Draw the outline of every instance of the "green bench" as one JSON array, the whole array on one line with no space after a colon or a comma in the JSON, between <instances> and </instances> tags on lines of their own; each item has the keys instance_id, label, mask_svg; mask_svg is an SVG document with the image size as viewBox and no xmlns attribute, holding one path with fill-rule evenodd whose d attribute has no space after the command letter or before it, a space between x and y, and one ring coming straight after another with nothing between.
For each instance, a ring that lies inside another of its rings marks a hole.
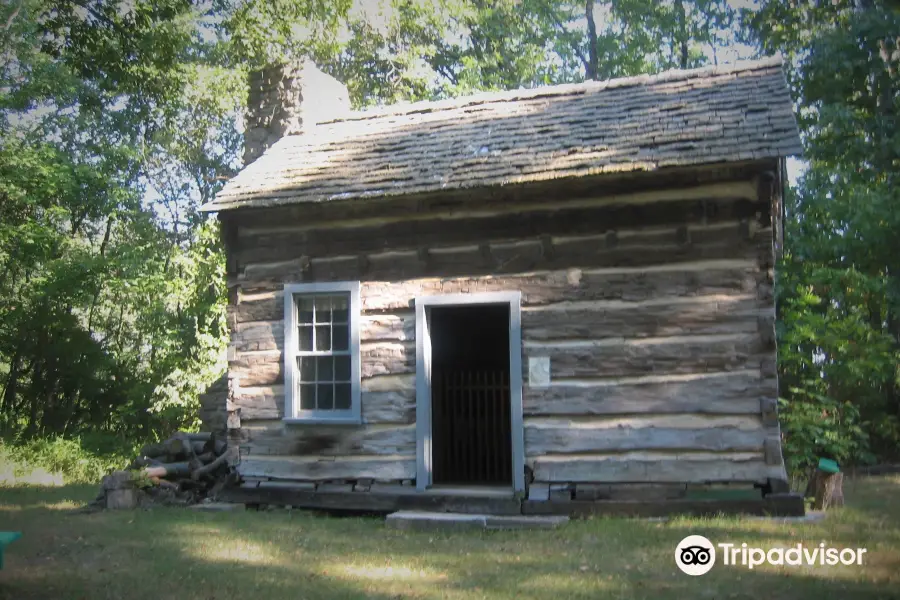
<instances>
[{"instance_id":1,"label":"green bench","mask_svg":"<svg viewBox=\"0 0 900 600\"><path fill-rule=\"evenodd\" d=\"M4 552L7 545L20 538L22 534L19 532L10 532L0 531L0 569L4 568L3 567L3 562Z\"/></svg>"}]
</instances>

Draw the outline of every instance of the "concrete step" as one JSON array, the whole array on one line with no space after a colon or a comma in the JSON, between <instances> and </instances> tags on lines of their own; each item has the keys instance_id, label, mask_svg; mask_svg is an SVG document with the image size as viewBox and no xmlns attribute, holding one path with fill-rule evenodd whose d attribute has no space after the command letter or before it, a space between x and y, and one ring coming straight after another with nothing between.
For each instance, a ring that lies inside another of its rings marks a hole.
<instances>
[{"instance_id":1,"label":"concrete step","mask_svg":"<svg viewBox=\"0 0 900 600\"><path fill-rule=\"evenodd\" d=\"M569 517L556 515L505 516L478 514L448 513L416 511L400 511L389 514L386 518L386 527L404 530L461 530L484 529L503 529L507 530L522 529L555 529L569 521Z\"/></svg>"}]
</instances>

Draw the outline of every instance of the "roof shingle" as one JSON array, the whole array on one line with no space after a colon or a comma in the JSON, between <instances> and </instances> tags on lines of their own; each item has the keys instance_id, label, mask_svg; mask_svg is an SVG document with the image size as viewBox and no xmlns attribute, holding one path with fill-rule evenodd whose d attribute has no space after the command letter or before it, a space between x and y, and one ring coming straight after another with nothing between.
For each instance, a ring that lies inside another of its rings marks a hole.
<instances>
[{"instance_id":1,"label":"roof shingle","mask_svg":"<svg viewBox=\"0 0 900 600\"><path fill-rule=\"evenodd\" d=\"M780 59L768 59L731 65L596 82L485 94L437 102L421 102L352 113L343 119L317 124L304 134L285 136L237 175L201 211L221 211L237 208L433 192L446 189L513 184L567 177L790 156L803 152Z\"/></svg>"}]
</instances>

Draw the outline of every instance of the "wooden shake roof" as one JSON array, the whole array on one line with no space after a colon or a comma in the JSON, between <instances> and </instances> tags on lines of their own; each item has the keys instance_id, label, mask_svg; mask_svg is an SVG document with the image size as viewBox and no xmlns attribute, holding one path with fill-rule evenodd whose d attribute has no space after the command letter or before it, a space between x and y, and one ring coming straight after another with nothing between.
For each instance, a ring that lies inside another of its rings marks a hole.
<instances>
[{"instance_id":1,"label":"wooden shake roof","mask_svg":"<svg viewBox=\"0 0 900 600\"><path fill-rule=\"evenodd\" d=\"M444 101L411 103L351 113L339 120L319 123L303 134L285 136L228 182L213 201L200 208L205 211L222 211L236 208L391 196L484 186L497 186L616 172L651 171L666 168L782 157L800 154L802 150L786 81L778 58L709 68L665 72L657 75L475 95Z\"/></svg>"}]
</instances>

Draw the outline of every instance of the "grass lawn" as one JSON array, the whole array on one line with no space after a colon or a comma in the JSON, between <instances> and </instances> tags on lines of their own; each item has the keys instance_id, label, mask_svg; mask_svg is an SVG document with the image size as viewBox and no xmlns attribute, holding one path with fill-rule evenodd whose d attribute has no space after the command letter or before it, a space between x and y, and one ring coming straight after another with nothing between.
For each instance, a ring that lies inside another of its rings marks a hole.
<instances>
[{"instance_id":1,"label":"grass lawn","mask_svg":"<svg viewBox=\"0 0 900 600\"><path fill-rule=\"evenodd\" d=\"M379 518L330 518L297 511L202 513L184 509L78 514L73 510L94 495L96 488L83 486L0 488L0 530L20 530L25 536L7 549L6 568L0 572L0 598L158 598L201 599L482 598L536 599L601 598L736 598L759 599L900 598L900 476L845 481L845 493L849 506L818 523L790 524L736 518L678 519L665 523L640 520L600 519L574 521L558 531L508 532L411 533L387 530ZM714 541L763 547L797 545L867 548L863 566L769 567L728 567L718 564L705 576L689 577L676 569L673 556L676 544L688 534L701 534Z\"/></svg>"}]
</instances>

